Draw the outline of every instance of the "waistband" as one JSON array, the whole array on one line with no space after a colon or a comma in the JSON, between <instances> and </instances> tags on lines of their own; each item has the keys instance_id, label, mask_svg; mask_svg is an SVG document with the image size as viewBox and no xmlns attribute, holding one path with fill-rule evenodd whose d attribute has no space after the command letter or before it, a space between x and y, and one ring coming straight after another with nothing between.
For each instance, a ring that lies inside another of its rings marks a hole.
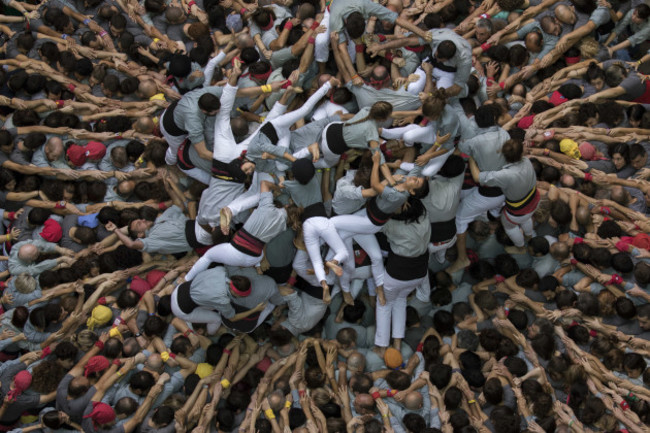
<instances>
[{"instance_id":1,"label":"waistband","mask_svg":"<svg viewBox=\"0 0 650 433\"><path fill-rule=\"evenodd\" d=\"M197 167L191 162L191 159L189 153L189 149L191 145L190 140L185 140L178 149L177 154L177 164L181 169L186 170L190 170Z\"/></svg>"},{"instance_id":2,"label":"waistband","mask_svg":"<svg viewBox=\"0 0 650 433\"><path fill-rule=\"evenodd\" d=\"M277 145L279 138L276 130L272 124L271 122L266 122L260 129L260 133L264 134L271 142L273 145Z\"/></svg>"},{"instance_id":3,"label":"waistband","mask_svg":"<svg viewBox=\"0 0 650 433\"><path fill-rule=\"evenodd\" d=\"M258 312L235 322L222 317L222 323L229 328L242 332L250 332L254 330L257 326L257 322L261 314L262 313ZM231 306L232 306L236 314L249 310L249 308L240 305L235 303L231 302Z\"/></svg>"},{"instance_id":4,"label":"waistband","mask_svg":"<svg viewBox=\"0 0 650 433\"><path fill-rule=\"evenodd\" d=\"M500 187L493 187L480 185L478 188L478 192L482 195L486 197L497 197L504 194Z\"/></svg>"},{"instance_id":5,"label":"waistband","mask_svg":"<svg viewBox=\"0 0 650 433\"><path fill-rule=\"evenodd\" d=\"M322 299L323 295L323 291L322 287L318 286L314 286L298 275L296 278L296 284L293 286L298 290L305 293L310 296L316 299Z\"/></svg>"},{"instance_id":6,"label":"waistband","mask_svg":"<svg viewBox=\"0 0 650 433\"><path fill-rule=\"evenodd\" d=\"M184 130L177 126L174 120L174 111L177 105L177 102L174 102L166 109L162 116L162 120L163 126L166 132L170 135L175 136L179 136L186 135L188 132Z\"/></svg>"},{"instance_id":7,"label":"waistband","mask_svg":"<svg viewBox=\"0 0 650 433\"><path fill-rule=\"evenodd\" d=\"M196 221L194 220L187 220L185 224L185 233L186 239L188 243L193 249L197 249L207 247L198 241L196 235L195 225Z\"/></svg>"},{"instance_id":8,"label":"waistband","mask_svg":"<svg viewBox=\"0 0 650 433\"><path fill-rule=\"evenodd\" d=\"M327 145L333 154L341 155L349 149L343 137L343 123L333 123L328 126L326 130L326 135Z\"/></svg>"},{"instance_id":9,"label":"waistband","mask_svg":"<svg viewBox=\"0 0 650 433\"><path fill-rule=\"evenodd\" d=\"M540 196L535 186L533 189L522 199L518 201L512 201L506 200L505 205L507 212L514 216L522 216L534 212L540 200Z\"/></svg>"},{"instance_id":10,"label":"waistband","mask_svg":"<svg viewBox=\"0 0 650 433\"><path fill-rule=\"evenodd\" d=\"M190 294L190 290L191 282L184 282L178 286L177 291L177 302L180 309L183 313L187 314L191 314L199 305L193 301Z\"/></svg>"},{"instance_id":11,"label":"waistband","mask_svg":"<svg viewBox=\"0 0 650 433\"><path fill-rule=\"evenodd\" d=\"M256 257L262 254L265 243L254 236L245 230L242 228L237 231L230 242L233 247L239 251L245 254Z\"/></svg>"},{"instance_id":12,"label":"waistband","mask_svg":"<svg viewBox=\"0 0 650 433\"><path fill-rule=\"evenodd\" d=\"M397 280L403 281L407 281L425 277L427 275L428 267L429 255L428 251L421 255L416 257L406 257L395 254L391 251L388 256L385 269L389 276Z\"/></svg>"},{"instance_id":13,"label":"waistband","mask_svg":"<svg viewBox=\"0 0 650 433\"><path fill-rule=\"evenodd\" d=\"M447 241L451 239L456 235L457 231L456 225L455 218L452 218L451 220L431 223L431 231L430 242L434 243Z\"/></svg>"},{"instance_id":14,"label":"waistband","mask_svg":"<svg viewBox=\"0 0 650 433\"><path fill-rule=\"evenodd\" d=\"M376 197L372 197L368 202L366 209L367 215L370 220L373 224L377 226L381 226L385 224L389 219L390 215L385 213L378 208L376 201Z\"/></svg>"},{"instance_id":15,"label":"waistband","mask_svg":"<svg viewBox=\"0 0 650 433\"><path fill-rule=\"evenodd\" d=\"M327 217L325 207L323 202L318 202L305 207L301 216L301 223L312 217Z\"/></svg>"}]
</instances>

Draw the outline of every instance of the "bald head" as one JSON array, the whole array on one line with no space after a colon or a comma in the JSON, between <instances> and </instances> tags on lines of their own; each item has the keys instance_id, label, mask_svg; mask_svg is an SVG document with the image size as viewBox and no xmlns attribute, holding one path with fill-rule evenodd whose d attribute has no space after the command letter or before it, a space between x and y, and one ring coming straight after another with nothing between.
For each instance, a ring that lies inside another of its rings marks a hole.
<instances>
[{"instance_id":1,"label":"bald head","mask_svg":"<svg viewBox=\"0 0 650 433\"><path fill-rule=\"evenodd\" d=\"M160 356L160 354L156 353L152 353L147 359L145 363L145 367L150 370L154 372L160 372L162 369L164 364Z\"/></svg>"},{"instance_id":2,"label":"bald head","mask_svg":"<svg viewBox=\"0 0 650 433\"><path fill-rule=\"evenodd\" d=\"M525 38L525 45L527 49L531 52L536 53L540 52L542 46L541 44L542 40L541 35L537 32L534 31L527 34Z\"/></svg>"},{"instance_id":3,"label":"bald head","mask_svg":"<svg viewBox=\"0 0 650 433\"><path fill-rule=\"evenodd\" d=\"M127 181L120 182L117 187L117 191L121 196L126 197L130 195L132 193L135 186L135 182L131 180L125 180Z\"/></svg>"},{"instance_id":4,"label":"bald head","mask_svg":"<svg viewBox=\"0 0 650 433\"><path fill-rule=\"evenodd\" d=\"M134 130L139 133L148 134L152 134L155 128L155 124L152 118L148 116L138 118L133 125Z\"/></svg>"},{"instance_id":5,"label":"bald head","mask_svg":"<svg viewBox=\"0 0 650 433\"><path fill-rule=\"evenodd\" d=\"M365 368L365 356L359 352L352 352L347 359L347 366L350 372L354 373L355 372L363 372Z\"/></svg>"},{"instance_id":6,"label":"bald head","mask_svg":"<svg viewBox=\"0 0 650 433\"><path fill-rule=\"evenodd\" d=\"M560 181L562 185L568 188L573 188L575 185L575 178L569 174L565 174L561 176Z\"/></svg>"},{"instance_id":7,"label":"bald head","mask_svg":"<svg viewBox=\"0 0 650 433\"><path fill-rule=\"evenodd\" d=\"M578 223L583 226L586 226L591 223L591 213L587 207L581 206L577 208L576 213L576 218Z\"/></svg>"},{"instance_id":8,"label":"bald head","mask_svg":"<svg viewBox=\"0 0 650 433\"><path fill-rule=\"evenodd\" d=\"M246 34L240 34L237 38L237 48L241 49L249 47L254 47L255 43L253 39L250 35Z\"/></svg>"},{"instance_id":9,"label":"bald head","mask_svg":"<svg viewBox=\"0 0 650 433\"><path fill-rule=\"evenodd\" d=\"M413 391L408 393L404 401L404 405L407 410L414 410L412 411L418 410L422 408L423 402L422 394L418 391Z\"/></svg>"},{"instance_id":10,"label":"bald head","mask_svg":"<svg viewBox=\"0 0 650 433\"><path fill-rule=\"evenodd\" d=\"M152 80L145 80L141 81L138 87L138 91L142 98L149 99L157 93L157 87L156 83Z\"/></svg>"},{"instance_id":11,"label":"bald head","mask_svg":"<svg viewBox=\"0 0 650 433\"><path fill-rule=\"evenodd\" d=\"M268 400L270 408L276 413L281 411L283 407L285 402L285 398L282 394L281 391L275 391L269 395Z\"/></svg>"},{"instance_id":12,"label":"bald head","mask_svg":"<svg viewBox=\"0 0 650 433\"><path fill-rule=\"evenodd\" d=\"M35 245L31 244L27 244L20 247L18 254L19 259L29 263L34 262L38 258L39 254L39 250Z\"/></svg>"},{"instance_id":13,"label":"bald head","mask_svg":"<svg viewBox=\"0 0 650 433\"><path fill-rule=\"evenodd\" d=\"M551 255L555 260L560 261L564 260L569 257L569 251L570 253L569 246L564 242L556 242L551 245L549 250Z\"/></svg>"},{"instance_id":14,"label":"bald head","mask_svg":"<svg viewBox=\"0 0 650 433\"><path fill-rule=\"evenodd\" d=\"M577 18L575 14L571 8L566 5L562 4L555 7L555 15L558 20L562 23L571 25L575 24Z\"/></svg>"},{"instance_id":15,"label":"bald head","mask_svg":"<svg viewBox=\"0 0 650 433\"><path fill-rule=\"evenodd\" d=\"M611 188L611 199L621 205L626 206L629 204L630 195L622 186L616 185Z\"/></svg>"},{"instance_id":16,"label":"bald head","mask_svg":"<svg viewBox=\"0 0 650 433\"><path fill-rule=\"evenodd\" d=\"M44 148L45 154L48 161L55 161L62 157L64 151L64 147L62 139L58 137L53 137L49 139Z\"/></svg>"},{"instance_id":17,"label":"bald head","mask_svg":"<svg viewBox=\"0 0 650 433\"><path fill-rule=\"evenodd\" d=\"M235 137L244 137L248 135L249 130L249 126L248 121L242 117L238 117L236 118L232 118L230 123L232 132Z\"/></svg>"},{"instance_id":18,"label":"bald head","mask_svg":"<svg viewBox=\"0 0 650 433\"><path fill-rule=\"evenodd\" d=\"M371 395L367 394L359 394L355 397L354 404L355 409L360 415L370 414L374 412L374 400Z\"/></svg>"},{"instance_id":19,"label":"bald head","mask_svg":"<svg viewBox=\"0 0 650 433\"><path fill-rule=\"evenodd\" d=\"M141 349L139 344L136 339L137 338L131 337L126 339L125 339L123 343L123 348L122 350L125 357L131 357L136 355Z\"/></svg>"}]
</instances>

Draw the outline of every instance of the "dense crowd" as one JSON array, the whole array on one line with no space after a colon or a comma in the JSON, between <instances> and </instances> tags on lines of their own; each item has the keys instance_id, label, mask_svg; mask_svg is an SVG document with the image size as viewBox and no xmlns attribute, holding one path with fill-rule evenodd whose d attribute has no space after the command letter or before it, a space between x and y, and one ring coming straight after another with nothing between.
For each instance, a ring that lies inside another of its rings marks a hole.
<instances>
[{"instance_id":1,"label":"dense crowd","mask_svg":"<svg viewBox=\"0 0 650 433\"><path fill-rule=\"evenodd\" d=\"M0 19L0 244L0 431L24 432L471 433L613 432L650 433L650 180L650 80L643 74L650 59L650 6L637 0L111 0L2 0Z\"/></svg>"}]
</instances>

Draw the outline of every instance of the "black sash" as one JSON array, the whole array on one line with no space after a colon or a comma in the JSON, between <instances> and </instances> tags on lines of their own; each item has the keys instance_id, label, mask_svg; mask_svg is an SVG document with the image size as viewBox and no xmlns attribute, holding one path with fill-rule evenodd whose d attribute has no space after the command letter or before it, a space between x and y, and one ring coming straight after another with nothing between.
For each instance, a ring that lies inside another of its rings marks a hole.
<instances>
[{"instance_id":1,"label":"black sash","mask_svg":"<svg viewBox=\"0 0 650 433\"><path fill-rule=\"evenodd\" d=\"M222 316L222 321L227 327L238 331L247 333L252 331L256 328L257 322L259 318L261 313L257 312L252 314L245 318L235 322L230 321ZM237 314L243 312L248 311L249 308L231 302L231 305Z\"/></svg>"},{"instance_id":2,"label":"black sash","mask_svg":"<svg viewBox=\"0 0 650 433\"><path fill-rule=\"evenodd\" d=\"M267 122L260 128L260 132L262 133L270 140L273 145L277 145L279 138L276 130L273 125L269 122Z\"/></svg>"},{"instance_id":3,"label":"black sash","mask_svg":"<svg viewBox=\"0 0 650 433\"><path fill-rule=\"evenodd\" d=\"M367 215L372 223L377 226L381 226L385 224L389 219L390 215L385 213L378 208L376 201L376 197L372 197L368 202L366 209Z\"/></svg>"},{"instance_id":4,"label":"black sash","mask_svg":"<svg viewBox=\"0 0 650 433\"><path fill-rule=\"evenodd\" d=\"M478 187L478 192L485 197L497 197L504 194L500 187L496 187L484 186L482 185Z\"/></svg>"},{"instance_id":5,"label":"black sash","mask_svg":"<svg viewBox=\"0 0 650 433\"><path fill-rule=\"evenodd\" d=\"M195 303L192 299L190 294L190 290L191 282L185 282L178 286L177 291L177 302L180 309L184 314L191 314L199 305Z\"/></svg>"},{"instance_id":6,"label":"black sash","mask_svg":"<svg viewBox=\"0 0 650 433\"><path fill-rule=\"evenodd\" d=\"M174 102L168 107L164 113L162 121L164 129L169 135L176 136L182 136L188 134L188 132L183 130L177 126L174 120L174 111L176 107L178 102Z\"/></svg>"},{"instance_id":7,"label":"black sash","mask_svg":"<svg viewBox=\"0 0 650 433\"><path fill-rule=\"evenodd\" d=\"M233 247L239 251L243 253L251 256L256 257L262 254L265 243L246 231L242 228L237 231L230 242Z\"/></svg>"},{"instance_id":8,"label":"black sash","mask_svg":"<svg viewBox=\"0 0 650 433\"><path fill-rule=\"evenodd\" d=\"M319 202L305 207L301 216L301 223L312 217L327 217L327 216L324 204L321 202Z\"/></svg>"},{"instance_id":9,"label":"black sash","mask_svg":"<svg viewBox=\"0 0 650 433\"><path fill-rule=\"evenodd\" d=\"M246 179L245 175L244 177L238 175L241 173L234 173L233 170L232 163L226 163L212 158L211 175L214 177L223 180L238 183L244 183ZM238 161L236 158L235 162Z\"/></svg>"},{"instance_id":10,"label":"black sash","mask_svg":"<svg viewBox=\"0 0 650 433\"><path fill-rule=\"evenodd\" d=\"M185 140L178 149L177 154L177 164L181 169L186 170L190 170L197 167L191 162L190 154L189 156L189 151L191 144L190 140Z\"/></svg>"},{"instance_id":11,"label":"black sash","mask_svg":"<svg viewBox=\"0 0 650 433\"><path fill-rule=\"evenodd\" d=\"M447 241L451 239L456 235L457 231L456 227L455 218L447 221L437 222L431 223L431 231L430 242L434 243Z\"/></svg>"},{"instance_id":12,"label":"black sash","mask_svg":"<svg viewBox=\"0 0 650 433\"><path fill-rule=\"evenodd\" d=\"M298 290L301 291L314 298L322 300L323 296L323 291L322 287L318 286L314 286L298 275L296 278L296 283L294 287Z\"/></svg>"},{"instance_id":13,"label":"black sash","mask_svg":"<svg viewBox=\"0 0 650 433\"><path fill-rule=\"evenodd\" d=\"M444 63L440 62L434 57L431 62L435 68L445 72L453 73L457 71L457 68L443 64Z\"/></svg>"},{"instance_id":14,"label":"black sash","mask_svg":"<svg viewBox=\"0 0 650 433\"><path fill-rule=\"evenodd\" d=\"M185 233L186 239L189 245L194 249L204 248L204 247L208 246L201 243L197 240L195 229L195 220L187 220L185 226Z\"/></svg>"},{"instance_id":15,"label":"black sash","mask_svg":"<svg viewBox=\"0 0 650 433\"><path fill-rule=\"evenodd\" d=\"M347 151L349 148L345 142L343 136L343 123L336 123L328 126L326 133L326 138L328 147L332 153L340 155Z\"/></svg>"},{"instance_id":16,"label":"black sash","mask_svg":"<svg viewBox=\"0 0 650 433\"><path fill-rule=\"evenodd\" d=\"M427 275L428 267L429 255L428 251L417 257L405 257L397 255L390 251L386 263L386 272L394 279L402 281L407 281L421 278Z\"/></svg>"}]
</instances>

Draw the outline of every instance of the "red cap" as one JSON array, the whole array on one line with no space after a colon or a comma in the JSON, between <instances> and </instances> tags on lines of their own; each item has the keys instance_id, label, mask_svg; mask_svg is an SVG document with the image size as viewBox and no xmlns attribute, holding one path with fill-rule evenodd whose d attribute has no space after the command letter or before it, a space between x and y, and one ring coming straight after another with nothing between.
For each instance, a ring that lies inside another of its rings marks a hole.
<instances>
[{"instance_id":1,"label":"red cap","mask_svg":"<svg viewBox=\"0 0 650 433\"><path fill-rule=\"evenodd\" d=\"M517 126L523 129L526 129L532 126L534 119L535 115L531 114L522 118L519 122Z\"/></svg>"},{"instance_id":2,"label":"red cap","mask_svg":"<svg viewBox=\"0 0 650 433\"><path fill-rule=\"evenodd\" d=\"M89 160L99 160L103 158L106 154L106 146L100 142L94 141L89 141L86 146L86 155Z\"/></svg>"},{"instance_id":3,"label":"red cap","mask_svg":"<svg viewBox=\"0 0 650 433\"><path fill-rule=\"evenodd\" d=\"M111 365L108 359L101 355L97 355L90 358L90 359L86 365L84 371L84 376L88 377L88 375L93 373L100 372L106 369Z\"/></svg>"},{"instance_id":4,"label":"red cap","mask_svg":"<svg viewBox=\"0 0 650 433\"><path fill-rule=\"evenodd\" d=\"M15 401L16 398L29 388L32 382L32 375L26 370L21 370L14 378L14 388L8 392L7 396L10 401Z\"/></svg>"},{"instance_id":5,"label":"red cap","mask_svg":"<svg viewBox=\"0 0 650 433\"><path fill-rule=\"evenodd\" d=\"M100 425L107 424L115 420L116 416L115 412L112 407L105 403L99 402L93 402L93 410L89 414L84 416L84 418L91 418L95 424Z\"/></svg>"},{"instance_id":6,"label":"red cap","mask_svg":"<svg viewBox=\"0 0 650 433\"><path fill-rule=\"evenodd\" d=\"M134 276L130 284L130 289L137 293L141 298L147 291L151 290L152 287L148 281L143 279L138 276Z\"/></svg>"},{"instance_id":7,"label":"red cap","mask_svg":"<svg viewBox=\"0 0 650 433\"><path fill-rule=\"evenodd\" d=\"M61 239L63 234L61 226L58 222L52 219L47 219L44 224L44 226L40 234L40 235L45 241L55 243L59 242Z\"/></svg>"},{"instance_id":8,"label":"red cap","mask_svg":"<svg viewBox=\"0 0 650 433\"><path fill-rule=\"evenodd\" d=\"M66 153L69 161L74 165L78 167L82 166L87 161L88 157L88 152L85 147L74 144L68 148Z\"/></svg>"}]
</instances>

